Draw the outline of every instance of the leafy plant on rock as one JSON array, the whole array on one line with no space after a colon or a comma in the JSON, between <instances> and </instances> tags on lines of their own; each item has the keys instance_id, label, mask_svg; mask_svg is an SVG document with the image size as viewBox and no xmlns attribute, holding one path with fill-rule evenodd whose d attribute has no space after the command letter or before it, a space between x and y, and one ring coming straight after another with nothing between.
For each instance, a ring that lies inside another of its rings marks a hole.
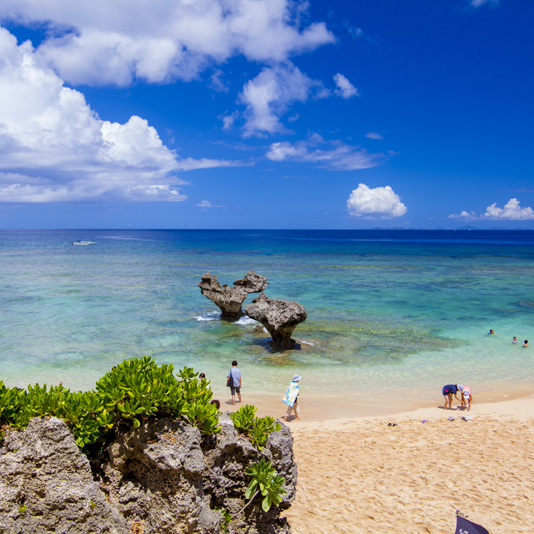
<instances>
[{"instance_id":1,"label":"leafy plant on rock","mask_svg":"<svg viewBox=\"0 0 534 534\"><path fill-rule=\"evenodd\" d=\"M285 478L279 475L270 462L262 458L260 461L245 470L246 474L252 477L251 481L245 493L245 497L249 500L241 510L240 513L250 504L260 492L263 497L262 504L262 508L266 513L273 505L278 507L282 500L282 495L286 494L286 490L283 486L285 482Z\"/></svg>"},{"instance_id":2,"label":"leafy plant on rock","mask_svg":"<svg viewBox=\"0 0 534 534\"><path fill-rule=\"evenodd\" d=\"M266 443L269 435L273 432L280 430L281 425L275 422L274 418L270 416L259 418L255 416L257 409L251 405L244 405L230 416L237 431L250 437L252 443L260 452Z\"/></svg>"}]
</instances>

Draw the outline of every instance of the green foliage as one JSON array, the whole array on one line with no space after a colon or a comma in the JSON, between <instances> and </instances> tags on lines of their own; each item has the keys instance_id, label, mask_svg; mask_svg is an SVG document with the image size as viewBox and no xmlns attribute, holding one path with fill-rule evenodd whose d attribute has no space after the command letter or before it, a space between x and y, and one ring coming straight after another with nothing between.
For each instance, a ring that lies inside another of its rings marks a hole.
<instances>
[{"instance_id":1,"label":"green foliage","mask_svg":"<svg viewBox=\"0 0 534 534\"><path fill-rule=\"evenodd\" d=\"M221 529L222 527L223 532L228 532L228 528L232 518L231 514L224 508L218 507L216 505L214 509L220 512L223 518L223 523Z\"/></svg>"},{"instance_id":2,"label":"green foliage","mask_svg":"<svg viewBox=\"0 0 534 534\"><path fill-rule=\"evenodd\" d=\"M277 431L281 428L280 424L276 423L273 417L268 416L261 418L255 416L257 409L251 405L244 405L230 416L237 431L250 437L252 443L260 452L267 441L268 437L273 431Z\"/></svg>"},{"instance_id":3,"label":"green foliage","mask_svg":"<svg viewBox=\"0 0 534 534\"><path fill-rule=\"evenodd\" d=\"M241 407L235 412L230 415L231 418L237 431L248 435L254 426L254 421L257 410L255 406L247 404Z\"/></svg>"},{"instance_id":4,"label":"green foliage","mask_svg":"<svg viewBox=\"0 0 534 534\"><path fill-rule=\"evenodd\" d=\"M27 511L27 507L23 504L19 504L18 511L19 513L23 514Z\"/></svg>"},{"instance_id":5,"label":"green foliage","mask_svg":"<svg viewBox=\"0 0 534 534\"><path fill-rule=\"evenodd\" d=\"M111 431L119 426L139 427L147 418L161 416L184 417L206 434L214 434L220 431L217 408L210 404L212 393L207 382L198 380L197 375L192 368L185 368L178 373L179 378L174 378L172 365L157 365L151 357L128 359L116 366L96 383L96 390L85 392L73 392L60 386L51 387L36 385L23 390L16 388L7 388L0 380L0 425L25 427L32 417L54 416L63 418L73 430L78 446L85 448L98 442L104 442Z\"/></svg>"},{"instance_id":6,"label":"green foliage","mask_svg":"<svg viewBox=\"0 0 534 534\"><path fill-rule=\"evenodd\" d=\"M279 431L282 425L276 423L274 418L270 416L266 416L263 418L255 418L254 422L254 426L250 434L250 436L252 443L257 449L261 451L263 447L266 443L269 435L274 431Z\"/></svg>"},{"instance_id":7,"label":"green foliage","mask_svg":"<svg viewBox=\"0 0 534 534\"><path fill-rule=\"evenodd\" d=\"M253 478L252 479L245 493L246 498L252 500L259 491L263 497L262 508L266 512L274 505L278 507L286 490L282 487L285 481L284 477L278 475L271 463L262 458L259 462L246 469L245 473Z\"/></svg>"}]
</instances>

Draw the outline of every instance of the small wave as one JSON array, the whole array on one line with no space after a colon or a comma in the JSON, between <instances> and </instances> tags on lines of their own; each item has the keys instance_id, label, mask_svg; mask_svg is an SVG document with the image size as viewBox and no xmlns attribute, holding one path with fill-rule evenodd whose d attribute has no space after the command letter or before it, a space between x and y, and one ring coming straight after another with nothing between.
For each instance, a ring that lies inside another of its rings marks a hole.
<instances>
[{"instance_id":1,"label":"small wave","mask_svg":"<svg viewBox=\"0 0 534 534\"><path fill-rule=\"evenodd\" d=\"M198 321L200 322L205 321L211 321L220 320L221 314L220 312L214 311L210 312L203 315L195 316L194 318Z\"/></svg>"},{"instance_id":2,"label":"small wave","mask_svg":"<svg viewBox=\"0 0 534 534\"><path fill-rule=\"evenodd\" d=\"M311 346L314 346L314 343L309 341L303 340L299 340L299 343Z\"/></svg>"},{"instance_id":3,"label":"small wave","mask_svg":"<svg viewBox=\"0 0 534 534\"><path fill-rule=\"evenodd\" d=\"M243 326L251 325L256 324L260 324L255 320L251 318L246 315L245 315L233 323L236 324Z\"/></svg>"}]
</instances>

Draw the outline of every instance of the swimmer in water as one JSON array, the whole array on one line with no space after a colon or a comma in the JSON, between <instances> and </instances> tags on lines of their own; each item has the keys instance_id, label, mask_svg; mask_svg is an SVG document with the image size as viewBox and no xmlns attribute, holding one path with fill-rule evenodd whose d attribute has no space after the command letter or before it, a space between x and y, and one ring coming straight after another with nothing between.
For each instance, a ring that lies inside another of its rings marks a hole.
<instances>
[{"instance_id":1,"label":"swimmer in water","mask_svg":"<svg viewBox=\"0 0 534 534\"><path fill-rule=\"evenodd\" d=\"M529 343L528 340L524 340L523 347L524 348L528 347Z\"/></svg>"},{"instance_id":2,"label":"swimmer in water","mask_svg":"<svg viewBox=\"0 0 534 534\"><path fill-rule=\"evenodd\" d=\"M513 344L517 344L518 340L517 342L517 338L518 337L514 336L512 342Z\"/></svg>"},{"instance_id":3,"label":"swimmer in water","mask_svg":"<svg viewBox=\"0 0 534 534\"><path fill-rule=\"evenodd\" d=\"M494 329L490 329L489 333L487 334L490 335L496 335L494 331Z\"/></svg>"}]
</instances>

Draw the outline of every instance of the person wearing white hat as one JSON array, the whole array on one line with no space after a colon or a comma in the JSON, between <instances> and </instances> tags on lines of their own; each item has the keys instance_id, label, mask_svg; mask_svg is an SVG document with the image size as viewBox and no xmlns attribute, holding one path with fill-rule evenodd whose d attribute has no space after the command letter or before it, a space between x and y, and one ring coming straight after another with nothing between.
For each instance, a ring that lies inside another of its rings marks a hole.
<instances>
[{"instance_id":1,"label":"person wearing white hat","mask_svg":"<svg viewBox=\"0 0 534 534\"><path fill-rule=\"evenodd\" d=\"M300 408L298 404L299 388L299 383L302 378L300 375L294 375L294 376L290 384L282 401L289 406L288 407L285 415L280 418L284 420L290 416L292 411L294 411L296 419L300 419L299 416L300 412Z\"/></svg>"}]
</instances>

